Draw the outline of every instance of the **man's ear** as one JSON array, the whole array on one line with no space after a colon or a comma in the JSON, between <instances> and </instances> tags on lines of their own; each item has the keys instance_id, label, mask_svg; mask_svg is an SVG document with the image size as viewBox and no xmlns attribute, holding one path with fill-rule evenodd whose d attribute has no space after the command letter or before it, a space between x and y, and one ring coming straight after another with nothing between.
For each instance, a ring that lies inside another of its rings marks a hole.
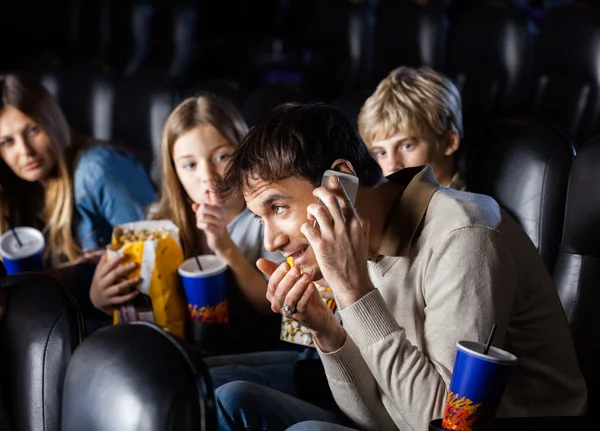
<instances>
[{"instance_id":1,"label":"man's ear","mask_svg":"<svg viewBox=\"0 0 600 431\"><path fill-rule=\"evenodd\" d=\"M460 145L460 138L459 134L456 130L452 130L447 133L446 138L444 150L444 155L448 157L453 155L458 149Z\"/></svg>"},{"instance_id":2,"label":"man's ear","mask_svg":"<svg viewBox=\"0 0 600 431\"><path fill-rule=\"evenodd\" d=\"M352 165L348 160L342 159L336 159L332 164L330 169L336 171L356 176L356 173Z\"/></svg>"}]
</instances>

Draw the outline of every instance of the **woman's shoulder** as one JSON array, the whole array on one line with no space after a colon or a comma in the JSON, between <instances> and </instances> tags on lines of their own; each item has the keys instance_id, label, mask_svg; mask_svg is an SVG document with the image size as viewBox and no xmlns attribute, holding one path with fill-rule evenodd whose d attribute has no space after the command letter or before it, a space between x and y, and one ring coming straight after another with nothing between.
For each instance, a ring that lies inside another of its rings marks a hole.
<instances>
[{"instance_id":1,"label":"woman's shoulder","mask_svg":"<svg viewBox=\"0 0 600 431\"><path fill-rule=\"evenodd\" d=\"M94 166L112 166L113 162L123 158L125 155L116 149L104 144L98 142L94 142L87 145L81 150L77 164L76 169L83 169L90 168Z\"/></svg>"}]
</instances>

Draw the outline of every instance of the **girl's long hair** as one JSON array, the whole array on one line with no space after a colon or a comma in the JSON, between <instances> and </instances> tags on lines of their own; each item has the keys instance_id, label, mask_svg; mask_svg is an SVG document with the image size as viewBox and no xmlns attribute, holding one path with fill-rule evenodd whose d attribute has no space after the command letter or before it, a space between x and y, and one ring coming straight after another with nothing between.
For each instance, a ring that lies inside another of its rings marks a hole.
<instances>
[{"instance_id":1,"label":"girl's long hair","mask_svg":"<svg viewBox=\"0 0 600 431\"><path fill-rule=\"evenodd\" d=\"M163 133L161 147L162 173L161 198L153 218L158 219L169 219L180 228L180 236L186 257L202 254L203 235L196 227L195 215L191 209L192 202L186 193L177 175L173 158L173 147L179 137L201 124L210 124L236 148L247 133L248 128L242 116L234 106L225 100L212 94L206 93L193 98L188 98L175 108L166 121Z\"/></svg>"}]
</instances>

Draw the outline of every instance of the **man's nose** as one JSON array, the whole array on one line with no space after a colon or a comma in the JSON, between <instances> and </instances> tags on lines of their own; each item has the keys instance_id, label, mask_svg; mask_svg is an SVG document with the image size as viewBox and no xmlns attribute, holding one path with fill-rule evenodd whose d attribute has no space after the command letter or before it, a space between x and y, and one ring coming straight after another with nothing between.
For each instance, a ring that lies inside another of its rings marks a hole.
<instances>
[{"instance_id":1,"label":"man's nose","mask_svg":"<svg viewBox=\"0 0 600 431\"><path fill-rule=\"evenodd\" d=\"M264 237L264 241L263 239L265 249L270 252L275 252L281 249L286 243L286 236L281 232L271 223L264 223L263 229Z\"/></svg>"}]
</instances>

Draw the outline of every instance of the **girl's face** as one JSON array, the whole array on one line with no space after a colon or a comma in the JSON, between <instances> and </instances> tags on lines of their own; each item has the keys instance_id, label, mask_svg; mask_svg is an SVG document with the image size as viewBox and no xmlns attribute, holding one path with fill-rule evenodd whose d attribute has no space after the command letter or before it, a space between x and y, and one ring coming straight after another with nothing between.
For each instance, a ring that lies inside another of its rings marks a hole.
<instances>
[{"instance_id":1,"label":"girl's face","mask_svg":"<svg viewBox=\"0 0 600 431\"><path fill-rule=\"evenodd\" d=\"M56 157L49 137L41 126L13 106L6 106L0 113L0 156L9 168L21 179L31 182L44 181L50 174L56 163Z\"/></svg>"},{"instance_id":2,"label":"girl's face","mask_svg":"<svg viewBox=\"0 0 600 431\"><path fill-rule=\"evenodd\" d=\"M202 203L206 192L214 190L214 184L223 177L226 166L234 151L233 145L210 124L200 124L180 136L174 143L172 156L176 170L177 175L187 194L194 203Z\"/></svg>"}]
</instances>

